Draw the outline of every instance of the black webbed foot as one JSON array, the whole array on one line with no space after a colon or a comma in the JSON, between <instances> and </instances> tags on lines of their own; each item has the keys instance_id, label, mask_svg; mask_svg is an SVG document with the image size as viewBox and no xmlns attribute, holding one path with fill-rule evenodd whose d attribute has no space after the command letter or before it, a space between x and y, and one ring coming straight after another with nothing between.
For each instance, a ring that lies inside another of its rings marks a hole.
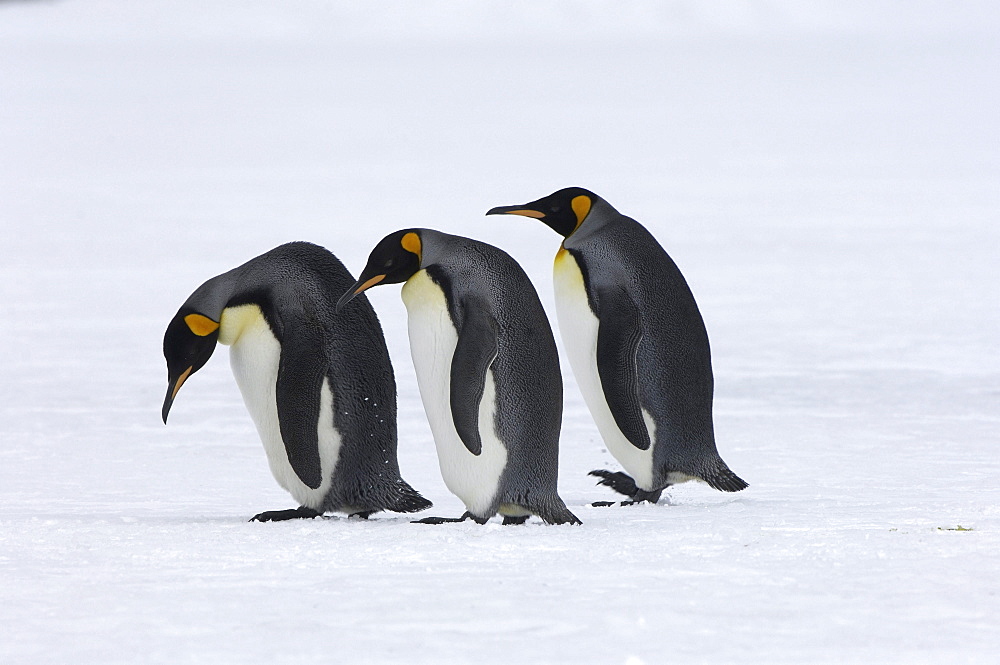
<instances>
[{"instance_id":1,"label":"black webbed foot","mask_svg":"<svg viewBox=\"0 0 1000 665\"><path fill-rule=\"evenodd\" d=\"M258 514L249 520L251 522L270 522L285 521L295 519L309 519L322 516L322 513L307 507L302 506L292 509L273 511L266 511Z\"/></svg>"},{"instance_id":2,"label":"black webbed foot","mask_svg":"<svg viewBox=\"0 0 1000 665\"><path fill-rule=\"evenodd\" d=\"M467 511L460 518L429 517L413 521L410 523L421 524L427 524L438 525L448 523L459 523L469 519L471 519L479 524L484 524L490 519L476 516Z\"/></svg>"},{"instance_id":3,"label":"black webbed foot","mask_svg":"<svg viewBox=\"0 0 1000 665\"><path fill-rule=\"evenodd\" d=\"M369 517L377 511L360 511L358 512L352 513L347 516L350 518L355 518L364 520L368 520Z\"/></svg>"},{"instance_id":4,"label":"black webbed foot","mask_svg":"<svg viewBox=\"0 0 1000 665\"><path fill-rule=\"evenodd\" d=\"M502 525L506 526L513 525L524 525L530 516L531 515L517 516L510 516L504 515Z\"/></svg>"},{"instance_id":5,"label":"black webbed foot","mask_svg":"<svg viewBox=\"0 0 1000 665\"><path fill-rule=\"evenodd\" d=\"M597 484L607 486L618 493L628 496L631 500L620 502L622 506L648 501L655 504L660 498L662 490L650 491L643 490L637 486L633 478L622 472L613 472L606 470L593 470L588 475L601 478ZM612 506L614 502L594 502L593 506Z\"/></svg>"},{"instance_id":6,"label":"black webbed foot","mask_svg":"<svg viewBox=\"0 0 1000 665\"><path fill-rule=\"evenodd\" d=\"M593 507L607 507L615 505L616 502L612 501L596 501L589 504Z\"/></svg>"}]
</instances>

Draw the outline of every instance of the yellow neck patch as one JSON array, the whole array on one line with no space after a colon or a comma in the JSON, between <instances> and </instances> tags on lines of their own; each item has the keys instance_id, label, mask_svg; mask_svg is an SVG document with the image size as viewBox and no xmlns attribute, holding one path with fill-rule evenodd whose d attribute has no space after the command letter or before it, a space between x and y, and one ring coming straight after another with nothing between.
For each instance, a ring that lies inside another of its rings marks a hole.
<instances>
[{"instance_id":1,"label":"yellow neck patch","mask_svg":"<svg viewBox=\"0 0 1000 665\"><path fill-rule=\"evenodd\" d=\"M592 205L590 197L581 194L580 196L574 197L571 202L571 207L575 214L577 219L576 228L580 226L589 213Z\"/></svg>"},{"instance_id":2,"label":"yellow neck patch","mask_svg":"<svg viewBox=\"0 0 1000 665\"><path fill-rule=\"evenodd\" d=\"M202 336L206 336L214 332L219 328L220 324L207 317L200 314L193 313L184 317L185 322L189 328L195 335Z\"/></svg>"},{"instance_id":3,"label":"yellow neck patch","mask_svg":"<svg viewBox=\"0 0 1000 665\"><path fill-rule=\"evenodd\" d=\"M417 255L418 260L422 260L422 246L420 238L418 234L414 232L409 232L404 235L401 240L401 245L403 249Z\"/></svg>"}]
</instances>

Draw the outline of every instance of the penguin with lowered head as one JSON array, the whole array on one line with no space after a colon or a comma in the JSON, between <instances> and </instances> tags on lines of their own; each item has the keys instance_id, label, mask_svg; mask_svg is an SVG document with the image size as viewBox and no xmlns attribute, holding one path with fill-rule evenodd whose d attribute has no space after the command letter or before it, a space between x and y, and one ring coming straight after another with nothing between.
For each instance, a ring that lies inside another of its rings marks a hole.
<instances>
[{"instance_id":1,"label":"penguin with lowered head","mask_svg":"<svg viewBox=\"0 0 1000 665\"><path fill-rule=\"evenodd\" d=\"M419 389L436 445L441 473L448 489L462 500L467 510L460 518L427 518L418 522L436 524L471 519L482 524L499 512L505 524L522 524L533 514L550 524L580 523L557 493L558 449L562 411L562 385L556 348L549 323L533 286L517 262L498 248L474 240L426 229L404 229L388 235L376 245L358 281L342 297L337 308L349 312L353 300L371 286L404 282L401 295L408 312L408 333Z\"/></svg>"},{"instance_id":2,"label":"penguin with lowered head","mask_svg":"<svg viewBox=\"0 0 1000 665\"><path fill-rule=\"evenodd\" d=\"M355 281L340 261L326 249L302 241L280 246L200 285L180 308L166 329L163 346L168 372L168 387L162 410L164 424L181 386L210 359L218 342L230 346L231 368L265 449L270 469L276 480L301 505L296 509L261 512L250 521L271 521L317 517L326 512L341 512L363 518L383 510L406 513L423 510L433 505L401 478L397 460L396 388L392 366L376 314L365 297L351 311L336 312L337 297Z\"/></svg>"},{"instance_id":3,"label":"penguin with lowered head","mask_svg":"<svg viewBox=\"0 0 1000 665\"><path fill-rule=\"evenodd\" d=\"M606 201L588 190L572 186L527 204L491 208L486 215L511 214L539 219L565 238L555 258L554 279L557 310L563 341L575 376L604 441L627 473L597 470L591 472L601 483L630 498L629 502L658 501L663 490L672 484L700 479L719 491L736 492L748 485L728 468L716 449L712 411L714 386L708 334L692 293L679 269L653 236L636 221L618 212Z\"/></svg>"}]
</instances>

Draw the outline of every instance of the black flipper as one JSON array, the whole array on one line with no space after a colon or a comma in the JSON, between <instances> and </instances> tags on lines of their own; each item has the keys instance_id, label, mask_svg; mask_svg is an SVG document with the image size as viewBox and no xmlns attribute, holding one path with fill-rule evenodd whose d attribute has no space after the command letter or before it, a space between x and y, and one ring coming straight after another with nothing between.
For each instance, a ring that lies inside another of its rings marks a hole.
<instances>
[{"instance_id":1,"label":"black flipper","mask_svg":"<svg viewBox=\"0 0 1000 665\"><path fill-rule=\"evenodd\" d=\"M322 516L322 513L310 508L301 505L299 508L274 511L266 511L256 515L248 521L267 522L285 521L295 519L309 519Z\"/></svg>"},{"instance_id":2,"label":"black flipper","mask_svg":"<svg viewBox=\"0 0 1000 665\"><path fill-rule=\"evenodd\" d=\"M605 398L618 427L629 441L640 450L648 450L651 444L648 431L643 417L639 394L636 354L641 337L641 315L638 308L624 289L603 291L599 298L599 324L597 344L597 365Z\"/></svg>"},{"instance_id":3,"label":"black flipper","mask_svg":"<svg viewBox=\"0 0 1000 665\"><path fill-rule=\"evenodd\" d=\"M280 430L290 465L302 482L312 489L318 489L323 481L318 445L317 425L319 416L321 388L326 376L326 364L317 350L323 347L323 330L318 321L303 318L294 325L285 325L281 347L281 353L276 388L277 407Z\"/></svg>"},{"instance_id":4,"label":"black flipper","mask_svg":"<svg viewBox=\"0 0 1000 665\"><path fill-rule=\"evenodd\" d=\"M497 353L497 324L490 314L483 308L473 306L465 308L465 315L451 365L450 401L453 420L458 434L469 451L476 455L481 454L482 444L479 432L479 407L484 392L487 372Z\"/></svg>"}]
</instances>

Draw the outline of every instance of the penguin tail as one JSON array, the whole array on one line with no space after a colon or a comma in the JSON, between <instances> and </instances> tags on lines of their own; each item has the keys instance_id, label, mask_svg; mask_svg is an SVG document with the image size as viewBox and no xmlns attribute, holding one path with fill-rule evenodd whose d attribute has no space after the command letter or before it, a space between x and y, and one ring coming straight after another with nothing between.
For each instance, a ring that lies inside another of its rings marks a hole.
<instances>
[{"instance_id":1,"label":"penguin tail","mask_svg":"<svg viewBox=\"0 0 1000 665\"><path fill-rule=\"evenodd\" d=\"M432 507L433 503L425 498L405 481L400 478L396 488L396 495L392 504L386 507L386 509L394 512L405 513L412 513L421 511Z\"/></svg>"},{"instance_id":2,"label":"penguin tail","mask_svg":"<svg viewBox=\"0 0 1000 665\"><path fill-rule=\"evenodd\" d=\"M533 511L539 517L547 524L572 524L579 525L583 522L569 510L560 498L556 497L537 510Z\"/></svg>"},{"instance_id":3,"label":"penguin tail","mask_svg":"<svg viewBox=\"0 0 1000 665\"><path fill-rule=\"evenodd\" d=\"M740 491L748 487L748 483L733 473L723 461L719 459L717 466L709 473L703 476L703 480L716 490L728 492L735 492Z\"/></svg>"}]
</instances>

